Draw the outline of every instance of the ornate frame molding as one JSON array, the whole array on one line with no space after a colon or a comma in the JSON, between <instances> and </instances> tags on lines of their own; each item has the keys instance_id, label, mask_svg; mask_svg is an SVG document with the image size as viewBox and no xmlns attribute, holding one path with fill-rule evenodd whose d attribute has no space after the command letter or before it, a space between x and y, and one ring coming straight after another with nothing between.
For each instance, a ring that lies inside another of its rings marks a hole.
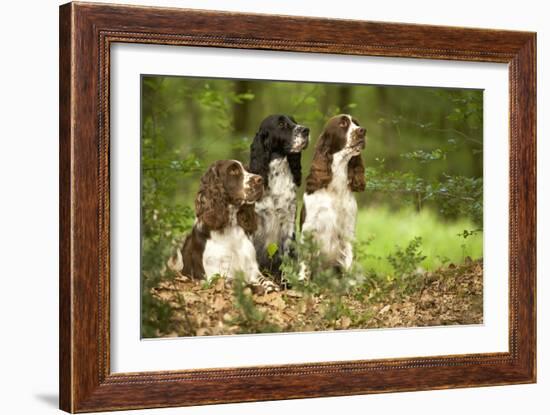
<instances>
[{"instance_id":1,"label":"ornate frame molding","mask_svg":"<svg viewBox=\"0 0 550 415\"><path fill-rule=\"evenodd\" d=\"M400 24L199 11L195 10L71 3L60 7L60 408L69 412L79 412L324 396L535 382L536 374L535 272L536 268L536 35L532 33ZM510 294L509 352L399 359L315 363L257 367L110 374L109 297L110 248L109 243L109 91L110 45L116 42L219 47L241 49L255 49L509 63L510 78ZM329 38L330 28L337 27L340 35L337 40ZM256 36L262 26L262 39ZM254 397L248 392L254 387Z\"/></svg>"}]
</instances>

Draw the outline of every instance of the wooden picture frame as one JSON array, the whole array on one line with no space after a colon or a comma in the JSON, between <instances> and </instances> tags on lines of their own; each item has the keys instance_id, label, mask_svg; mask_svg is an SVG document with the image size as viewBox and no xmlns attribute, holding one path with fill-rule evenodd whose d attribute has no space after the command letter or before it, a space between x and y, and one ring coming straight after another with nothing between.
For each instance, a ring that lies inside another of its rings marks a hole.
<instances>
[{"instance_id":1,"label":"wooden picture frame","mask_svg":"<svg viewBox=\"0 0 550 415\"><path fill-rule=\"evenodd\" d=\"M69 412L82 412L327 396L526 383L536 381L536 210L536 33L282 16L98 4L70 3L60 8L60 408ZM110 238L109 205L109 92L110 46L116 42L286 51L507 63L509 67L510 144L509 301L509 352L395 359L294 364L276 366L135 373L110 373L109 297Z\"/></svg>"}]
</instances>

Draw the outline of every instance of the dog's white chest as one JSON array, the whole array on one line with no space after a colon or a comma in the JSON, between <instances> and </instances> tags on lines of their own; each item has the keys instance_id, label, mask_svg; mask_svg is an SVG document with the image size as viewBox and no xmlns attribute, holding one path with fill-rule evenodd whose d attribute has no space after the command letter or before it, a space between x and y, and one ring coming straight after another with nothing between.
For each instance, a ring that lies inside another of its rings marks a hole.
<instances>
[{"instance_id":1,"label":"dog's white chest","mask_svg":"<svg viewBox=\"0 0 550 415\"><path fill-rule=\"evenodd\" d=\"M259 228L254 238L260 238L265 246L273 242L278 243L283 238L287 238L289 231L293 229L296 211L296 189L287 159L285 158L278 158L270 162L268 180L268 187L264 195L260 201L256 203L256 212L259 216Z\"/></svg>"},{"instance_id":2,"label":"dog's white chest","mask_svg":"<svg viewBox=\"0 0 550 415\"><path fill-rule=\"evenodd\" d=\"M327 189L321 189L311 194L304 195L304 203L306 207L306 220L303 231L317 230L320 235L326 236L330 235L334 237L353 237L353 232L349 235L350 229L354 229L357 210L357 203L351 192L334 193Z\"/></svg>"},{"instance_id":3,"label":"dog's white chest","mask_svg":"<svg viewBox=\"0 0 550 415\"><path fill-rule=\"evenodd\" d=\"M255 256L255 250L253 245L249 238L240 226L235 225L220 231L212 231L209 238L206 243L203 255L203 265L207 280L210 280L214 275L218 274L230 279L234 277L236 273L242 272L247 276L254 276L258 273L258 269Z\"/></svg>"},{"instance_id":4,"label":"dog's white chest","mask_svg":"<svg viewBox=\"0 0 550 415\"><path fill-rule=\"evenodd\" d=\"M342 250L354 240L357 206L356 200L348 186L347 169L343 164L347 164L348 160L336 154L332 165L333 177L327 188L320 189L310 194L304 194L304 203L306 210L306 219L303 225L302 231L312 233L313 237L318 240L324 253L328 258L337 259L341 254Z\"/></svg>"}]
</instances>

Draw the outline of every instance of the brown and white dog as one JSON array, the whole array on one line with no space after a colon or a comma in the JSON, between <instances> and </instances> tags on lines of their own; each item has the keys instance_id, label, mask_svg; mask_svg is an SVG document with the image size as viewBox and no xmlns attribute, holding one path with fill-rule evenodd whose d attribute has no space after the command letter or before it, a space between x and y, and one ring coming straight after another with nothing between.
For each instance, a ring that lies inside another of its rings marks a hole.
<instances>
[{"instance_id":1,"label":"brown and white dog","mask_svg":"<svg viewBox=\"0 0 550 415\"><path fill-rule=\"evenodd\" d=\"M169 260L168 265L171 269L193 278L210 280L216 274L232 280L238 272L242 272L246 281L250 284L263 287L266 292L276 290L276 285L262 275L259 269L251 236L256 229L257 221L254 204L260 199L263 193L263 181L261 176L249 173L238 160L223 160L214 162L202 177L200 187L195 200L196 219L192 230L185 240L181 249L177 250L176 255Z\"/></svg>"},{"instance_id":2,"label":"brown and white dog","mask_svg":"<svg viewBox=\"0 0 550 415\"><path fill-rule=\"evenodd\" d=\"M306 179L306 190L304 194L304 203L301 214L301 227L302 233L310 233L315 241L320 247L322 256L326 261L328 265L347 270L351 267L353 259L352 245L354 240L357 209L357 203L352 192L359 192L365 189L364 167L360 152L365 148L366 136L366 130L360 126L356 120L349 115L343 114L331 118L326 124L317 142L310 172ZM303 279L308 276L303 274Z\"/></svg>"}]
</instances>

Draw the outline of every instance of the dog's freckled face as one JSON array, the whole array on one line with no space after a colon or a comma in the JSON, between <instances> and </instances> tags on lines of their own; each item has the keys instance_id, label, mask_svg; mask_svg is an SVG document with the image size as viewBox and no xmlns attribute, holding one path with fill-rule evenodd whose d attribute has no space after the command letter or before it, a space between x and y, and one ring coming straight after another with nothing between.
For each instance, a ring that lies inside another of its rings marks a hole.
<instances>
[{"instance_id":1,"label":"dog's freckled face","mask_svg":"<svg viewBox=\"0 0 550 415\"><path fill-rule=\"evenodd\" d=\"M213 164L201 179L201 185L195 201L195 211L200 225L204 225L211 230L217 230L223 228L227 223L229 219L229 206L240 207L244 204L252 204L261 198L263 193L263 179L258 175L247 172L239 161L233 160L221 160Z\"/></svg>"},{"instance_id":2,"label":"dog's freckled face","mask_svg":"<svg viewBox=\"0 0 550 415\"><path fill-rule=\"evenodd\" d=\"M360 127L358 121L352 118L348 117L341 118L341 124L342 128L347 129L347 145L351 148L353 156L359 155L365 147L366 141L366 128Z\"/></svg>"},{"instance_id":3,"label":"dog's freckled face","mask_svg":"<svg viewBox=\"0 0 550 415\"><path fill-rule=\"evenodd\" d=\"M277 132L274 136L274 147L279 147L283 150L282 153L298 153L307 148L309 137L309 128L299 125L291 116L280 115L272 118L268 117L262 124L261 128L266 128ZM272 128L275 121L277 123L276 128Z\"/></svg>"},{"instance_id":4,"label":"dog's freckled face","mask_svg":"<svg viewBox=\"0 0 550 415\"><path fill-rule=\"evenodd\" d=\"M298 153L302 151L307 148L309 141L309 128L296 124L292 129L292 144L290 148L290 153Z\"/></svg>"},{"instance_id":5,"label":"dog's freckled face","mask_svg":"<svg viewBox=\"0 0 550 415\"><path fill-rule=\"evenodd\" d=\"M294 182L298 187L301 183L301 168L299 156L302 151L307 148L309 141L309 128L299 124L291 116L279 114L269 116L263 120L251 146L251 151L250 168L252 172L261 175L264 180L264 186L268 187L269 170L270 170L269 164L273 159L283 157L289 159L290 168Z\"/></svg>"},{"instance_id":6,"label":"dog's freckled face","mask_svg":"<svg viewBox=\"0 0 550 415\"><path fill-rule=\"evenodd\" d=\"M240 162L236 161L229 161L227 167L222 166L221 173L223 183L230 200L234 202L235 206L241 203L253 203L260 199L263 193L263 179L258 175L250 173L245 170Z\"/></svg>"},{"instance_id":7,"label":"dog's freckled face","mask_svg":"<svg viewBox=\"0 0 550 415\"><path fill-rule=\"evenodd\" d=\"M325 188L330 184L336 171L342 168L346 171L350 190L356 192L365 190L364 167L361 152L365 147L366 141L366 129L360 126L358 121L349 115L343 114L331 118L327 123L317 143L310 171L306 181L306 193L312 193L320 189ZM338 160L345 161L345 164L333 165L335 155Z\"/></svg>"}]
</instances>

